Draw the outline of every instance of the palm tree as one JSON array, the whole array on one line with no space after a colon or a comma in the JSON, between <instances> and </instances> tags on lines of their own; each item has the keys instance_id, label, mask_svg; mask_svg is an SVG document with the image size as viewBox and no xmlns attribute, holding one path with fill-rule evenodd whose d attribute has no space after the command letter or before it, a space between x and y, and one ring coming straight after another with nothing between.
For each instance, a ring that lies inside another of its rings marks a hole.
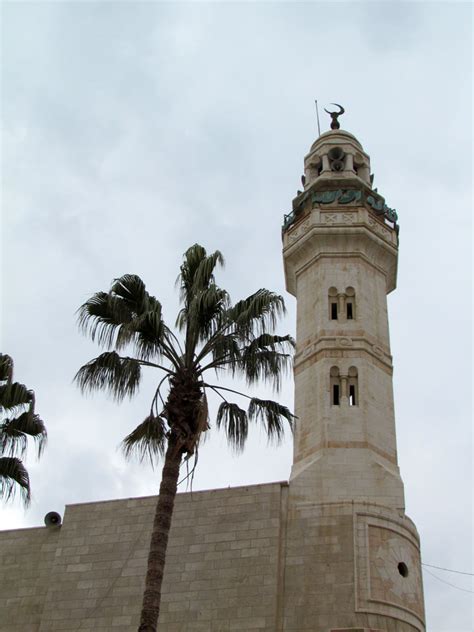
<instances>
[{"instance_id":1,"label":"palm tree","mask_svg":"<svg viewBox=\"0 0 474 632\"><path fill-rule=\"evenodd\" d=\"M285 310L283 298L263 288L232 306L228 292L216 285L214 271L217 265L224 265L220 251L208 255L202 246L195 244L186 251L178 279L182 307L178 315L176 325L181 335L181 341L163 321L161 303L148 293L141 279L134 275L125 275L113 282L109 291L96 293L79 308L79 327L108 350L81 368L74 378L83 392L99 389L108 390L117 401L137 392L143 368L153 368L162 372L147 417L123 441L124 455L138 454L139 458L164 456L164 465L152 532L139 632L155 632L158 622L167 544L181 463L197 453L202 434L209 429L207 391L216 392L222 400L217 410L216 427L223 427L230 444L237 450L243 449L248 434L249 420L262 421L269 440L281 441L286 421L292 428L293 416L287 408L273 401L260 399L209 382L207 376L212 370L218 375L225 371L245 377L249 386L262 380L271 382L278 391L282 374L290 365L294 342L290 336L277 336L272 333L278 318ZM248 398L249 404L247 410L228 400L229 393ZM128 347L134 355L120 355ZM161 391L167 388L166 401Z\"/></svg>"},{"instance_id":2,"label":"palm tree","mask_svg":"<svg viewBox=\"0 0 474 632\"><path fill-rule=\"evenodd\" d=\"M35 401L34 392L28 389L22 384L13 381L13 361L10 356L0 353L0 499L8 500L14 496L16 491L20 491L24 504L28 505L31 495L29 475L21 459L27 451L28 437L33 438L36 444L38 456L40 456L45 446L47 435L44 423L34 411Z\"/></svg>"}]
</instances>

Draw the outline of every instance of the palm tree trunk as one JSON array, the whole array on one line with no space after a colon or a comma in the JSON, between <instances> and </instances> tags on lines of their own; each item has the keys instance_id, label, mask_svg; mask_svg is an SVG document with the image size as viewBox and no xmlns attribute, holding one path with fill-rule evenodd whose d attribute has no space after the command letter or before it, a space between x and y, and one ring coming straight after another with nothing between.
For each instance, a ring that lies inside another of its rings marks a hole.
<instances>
[{"instance_id":1,"label":"palm tree trunk","mask_svg":"<svg viewBox=\"0 0 474 632\"><path fill-rule=\"evenodd\" d=\"M177 488L182 452L177 445L175 437L171 434L169 438L165 459L157 504L155 514L151 539L145 587L139 628L137 632L156 632L160 610L161 596L161 589L164 571L167 546Z\"/></svg>"}]
</instances>

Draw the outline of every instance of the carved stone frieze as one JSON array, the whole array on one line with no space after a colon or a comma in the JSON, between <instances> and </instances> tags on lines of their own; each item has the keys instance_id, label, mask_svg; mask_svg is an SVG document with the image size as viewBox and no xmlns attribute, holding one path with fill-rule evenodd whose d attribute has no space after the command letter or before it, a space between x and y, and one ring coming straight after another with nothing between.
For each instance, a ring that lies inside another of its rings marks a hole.
<instances>
[{"instance_id":1,"label":"carved stone frieze","mask_svg":"<svg viewBox=\"0 0 474 632\"><path fill-rule=\"evenodd\" d=\"M343 224L352 224L356 222L358 217L357 212L346 212L342 213L330 212L321 212L321 223L326 225Z\"/></svg>"},{"instance_id":2,"label":"carved stone frieze","mask_svg":"<svg viewBox=\"0 0 474 632\"><path fill-rule=\"evenodd\" d=\"M390 240L390 234L391 234L389 229L385 227L378 221L369 216L367 222L368 220L368 223L374 231L375 232L380 235L389 240Z\"/></svg>"},{"instance_id":3,"label":"carved stone frieze","mask_svg":"<svg viewBox=\"0 0 474 632\"><path fill-rule=\"evenodd\" d=\"M296 242L298 238L302 236L309 228L311 224L311 220L308 218L298 226L295 227L288 235L288 241L290 245Z\"/></svg>"},{"instance_id":4,"label":"carved stone frieze","mask_svg":"<svg viewBox=\"0 0 474 632\"><path fill-rule=\"evenodd\" d=\"M355 357L361 353L367 353L380 365L388 372L392 372L392 357L388 352L382 349L380 345L376 344L364 337L336 336L338 337L324 336L314 342L309 343L296 353L294 360L295 369L299 370L304 369L304 365L311 364L321 358L328 357L334 358L351 357Z\"/></svg>"}]
</instances>

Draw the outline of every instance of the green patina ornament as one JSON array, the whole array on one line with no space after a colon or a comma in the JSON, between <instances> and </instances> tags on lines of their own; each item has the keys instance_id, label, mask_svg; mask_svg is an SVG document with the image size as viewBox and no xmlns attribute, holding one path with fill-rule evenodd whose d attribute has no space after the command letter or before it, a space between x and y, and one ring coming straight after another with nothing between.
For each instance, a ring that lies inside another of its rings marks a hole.
<instances>
[{"instance_id":1,"label":"green patina ornament","mask_svg":"<svg viewBox=\"0 0 474 632\"><path fill-rule=\"evenodd\" d=\"M396 223L398 220L398 216L397 212L393 209L388 207L386 207L385 212L385 217L390 221Z\"/></svg>"},{"instance_id":2,"label":"green patina ornament","mask_svg":"<svg viewBox=\"0 0 474 632\"><path fill-rule=\"evenodd\" d=\"M372 196L368 196L366 202L378 213L376 214L380 214L383 212L384 208L384 199L379 197L378 199L377 199Z\"/></svg>"},{"instance_id":3,"label":"green patina ornament","mask_svg":"<svg viewBox=\"0 0 474 632\"><path fill-rule=\"evenodd\" d=\"M336 202L339 204L347 204L353 202L362 202L362 191L357 189L346 189L348 190L336 189L338 190L320 191L313 192L311 200L313 204L330 204ZM397 227L398 216L395 210L387 206L383 197L375 193L372 195L368 195L365 199L366 203L374 210L377 215L382 215L389 221L395 224L395 228L398 234L398 225ZM292 213L284 214L283 230L285 230L293 224L302 210L303 203L307 200L308 194L304 194L299 197Z\"/></svg>"},{"instance_id":4,"label":"green patina ornament","mask_svg":"<svg viewBox=\"0 0 474 632\"><path fill-rule=\"evenodd\" d=\"M342 190L338 189L339 190L325 191L318 191L314 193L312 199L313 203L321 203L326 204L334 202L342 193Z\"/></svg>"},{"instance_id":5,"label":"green patina ornament","mask_svg":"<svg viewBox=\"0 0 474 632\"><path fill-rule=\"evenodd\" d=\"M342 192L342 194L338 199L338 203L341 204L345 204L356 201L360 201L362 196L362 192L359 190L347 190Z\"/></svg>"}]
</instances>

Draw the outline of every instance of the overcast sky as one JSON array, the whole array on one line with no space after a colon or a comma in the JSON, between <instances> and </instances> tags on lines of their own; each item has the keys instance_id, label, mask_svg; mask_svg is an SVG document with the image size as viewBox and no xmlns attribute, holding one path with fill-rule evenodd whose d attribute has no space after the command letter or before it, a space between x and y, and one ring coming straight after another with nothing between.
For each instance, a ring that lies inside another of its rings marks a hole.
<instances>
[{"instance_id":1,"label":"overcast sky","mask_svg":"<svg viewBox=\"0 0 474 632\"><path fill-rule=\"evenodd\" d=\"M421 532L423 562L472 573L471 264L471 101L472 9L470 3L334 3L121 3L107 2L3 2L2 285L2 352L13 355L17 379L36 391L37 409L48 426L49 445L40 463L28 457L34 500L26 512L16 503L0 510L1 529L40 525L49 510L64 512L65 504L156 493L160 471L125 461L117 448L121 439L145 417L154 381L146 379L138 397L119 406L100 393L85 399L71 381L77 369L100 351L77 331L75 312L81 303L124 273L138 273L163 304L167 321L174 322L178 304L174 284L183 251L195 241L224 253L227 265L217 279L237 300L263 286L286 295L288 314L279 331L295 333L295 301L284 289L280 226L299 185L304 156L317 136L314 99L327 108L334 100L346 107L341 126L357 136L370 156L377 189L398 212L401 226L398 288L389 298L399 460L406 491L407 512ZM244 455L236 458L216 433L201 449L194 490L288 479L291 466L291 438L279 449L269 448L256 430ZM431 569L424 575L428 626L433 632L471 632L473 585L468 577ZM293 382L287 378L280 400L293 406ZM322 130L329 128L328 116L321 114Z\"/></svg>"}]
</instances>

